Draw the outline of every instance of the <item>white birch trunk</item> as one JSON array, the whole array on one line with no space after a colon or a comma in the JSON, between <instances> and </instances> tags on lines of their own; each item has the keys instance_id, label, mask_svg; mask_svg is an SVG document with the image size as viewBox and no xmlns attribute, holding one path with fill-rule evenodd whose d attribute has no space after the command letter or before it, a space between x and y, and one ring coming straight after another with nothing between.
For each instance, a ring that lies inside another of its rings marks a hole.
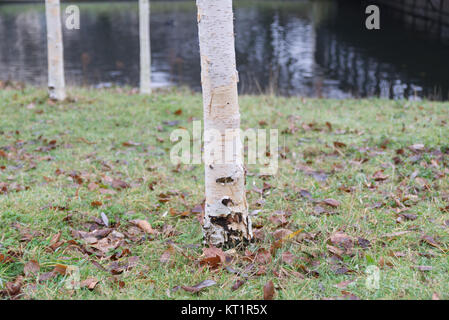
<instances>
[{"instance_id":1,"label":"white birch trunk","mask_svg":"<svg viewBox=\"0 0 449 320\"><path fill-rule=\"evenodd\" d=\"M143 94L151 94L151 56L150 33L150 9L149 0L139 0L139 27L140 49L140 92Z\"/></svg>"},{"instance_id":2,"label":"white birch trunk","mask_svg":"<svg viewBox=\"0 0 449 320\"><path fill-rule=\"evenodd\" d=\"M47 36L48 58L48 89L50 98L56 100L63 100L66 98L64 72L63 49L62 33L60 9L60 0L46 0L46 16Z\"/></svg>"},{"instance_id":3,"label":"white birch trunk","mask_svg":"<svg viewBox=\"0 0 449 320\"><path fill-rule=\"evenodd\" d=\"M215 159L205 159L205 191L206 195L205 214L203 229L206 243L218 246L229 246L236 245L241 242L249 242L252 238L252 228L247 206L245 190L245 182L246 178L240 141L240 119L237 88L238 76L236 66L232 4L232 0L197 0L199 37L201 60L201 74L203 97L204 126L205 134L213 130L218 130L221 139L209 140L205 137L204 151L206 156L212 153L228 156L225 152L226 143L237 144L238 148L232 154L232 161L226 162ZM234 130L234 136L225 138L225 131Z\"/></svg>"}]
</instances>

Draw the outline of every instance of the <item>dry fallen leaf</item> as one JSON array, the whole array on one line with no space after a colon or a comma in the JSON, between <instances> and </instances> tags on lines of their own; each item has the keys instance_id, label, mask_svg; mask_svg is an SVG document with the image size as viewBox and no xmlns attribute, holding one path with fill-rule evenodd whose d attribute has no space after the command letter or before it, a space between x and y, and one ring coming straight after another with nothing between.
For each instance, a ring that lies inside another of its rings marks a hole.
<instances>
[{"instance_id":1,"label":"dry fallen leaf","mask_svg":"<svg viewBox=\"0 0 449 320\"><path fill-rule=\"evenodd\" d=\"M149 234L157 234L157 231L152 228L150 223L148 221L144 220L131 220L130 222L134 224L140 228L140 229Z\"/></svg>"},{"instance_id":2,"label":"dry fallen leaf","mask_svg":"<svg viewBox=\"0 0 449 320\"><path fill-rule=\"evenodd\" d=\"M272 281L270 280L264 285L263 290L264 296L264 300L273 300L273 299L275 292L274 285Z\"/></svg>"},{"instance_id":3,"label":"dry fallen leaf","mask_svg":"<svg viewBox=\"0 0 449 320\"><path fill-rule=\"evenodd\" d=\"M225 262L226 258L225 254L224 253L221 248L217 248L213 246L212 246L208 248L203 248L203 253L204 257L200 261L200 265L208 265L213 268L216 268L219 264L223 264Z\"/></svg>"},{"instance_id":4,"label":"dry fallen leaf","mask_svg":"<svg viewBox=\"0 0 449 320\"><path fill-rule=\"evenodd\" d=\"M272 233L274 239L279 240L293 233L291 230L285 229L279 229Z\"/></svg>"},{"instance_id":5,"label":"dry fallen leaf","mask_svg":"<svg viewBox=\"0 0 449 320\"><path fill-rule=\"evenodd\" d=\"M103 205L103 203L101 201L95 200L91 202L91 206L94 207L99 207Z\"/></svg>"},{"instance_id":6,"label":"dry fallen leaf","mask_svg":"<svg viewBox=\"0 0 449 320\"><path fill-rule=\"evenodd\" d=\"M388 238L386 239L391 240L397 237L401 236L405 234L410 233L410 231L399 231L397 232L389 233L382 236L384 238Z\"/></svg>"},{"instance_id":7,"label":"dry fallen leaf","mask_svg":"<svg viewBox=\"0 0 449 320\"><path fill-rule=\"evenodd\" d=\"M57 276L57 273L52 271L51 272L47 272L40 275L39 280L39 282L44 282L49 280Z\"/></svg>"},{"instance_id":8,"label":"dry fallen leaf","mask_svg":"<svg viewBox=\"0 0 449 320\"><path fill-rule=\"evenodd\" d=\"M56 264L53 271L55 273L59 273L61 275L65 275L67 270L67 266L65 265L60 264Z\"/></svg>"},{"instance_id":9,"label":"dry fallen leaf","mask_svg":"<svg viewBox=\"0 0 449 320\"><path fill-rule=\"evenodd\" d=\"M40 271L40 267L39 263L35 260L31 260L27 262L24 267L24 272L26 276L36 275Z\"/></svg>"},{"instance_id":10,"label":"dry fallen leaf","mask_svg":"<svg viewBox=\"0 0 449 320\"><path fill-rule=\"evenodd\" d=\"M233 285L231 288L232 291L234 291L241 287L246 281L247 280L238 279Z\"/></svg>"},{"instance_id":11,"label":"dry fallen leaf","mask_svg":"<svg viewBox=\"0 0 449 320\"><path fill-rule=\"evenodd\" d=\"M14 261L11 257L5 256L6 255L0 253L0 264L5 264L7 263L14 262Z\"/></svg>"},{"instance_id":12,"label":"dry fallen leaf","mask_svg":"<svg viewBox=\"0 0 449 320\"><path fill-rule=\"evenodd\" d=\"M336 208L340 206L340 202L334 199L330 198L323 200L323 203L334 208Z\"/></svg>"},{"instance_id":13,"label":"dry fallen leaf","mask_svg":"<svg viewBox=\"0 0 449 320\"><path fill-rule=\"evenodd\" d=\"M136 142L130 141L125 141L127 142L123 142L122 145L126 147L131 147L138 146L141 144Z\"/></svg>"},{"instance_id":14,"label":"dry fallen leaf","mask_svg":"<svg viewBox=\"0 0 449 320\"><path fill-rule=\"evenodd\" d=\"M99 280L95 278L88 278L85 280L81 281L80 286L82 288L88 288L89 290L93 290L97 284L98 284Z\"/></svg>"},{"instance_id":15,"label":"dry fallen leaf","mask_svg":"<svg viewBox=\"0 0 449 320\"><path fill-rule=\"evenodd\" d=\"M87 186L89 191L92 191L100 187L98 186L100 185L95 184L97 183L92 182L87 185L89 186Z\"/></svg>"},{"instance_id":16,"label":"dry fallen leaf","mask_svg":"<svg viewBox=\"0 0 449 320\"><path fill-rule=\"evenodd\" d=\"M266 264L271 263L272 259L271 255L269 251L263 248L260 248L257 252L255 257L255 261L260 264Z\"/></svg>"},{"instance_id":17,"label":"dry fallen leaf","mask_svg":"<svg viewBox=\"0 0 449 320\"><path fill-rule=\"evenodd\" d=\"M296 258L296 256L290 252L288 251L286 251L282 253L281 260L286 263L291 265L295 262Z\"/></svg>"},{"instance_id":18,"label":"dry fallen leaf","mask_svg":"<svg viewBox=\"0 0 449 320\"><path fill-rule=\"evenodd\" d=\"M170 263L172 259L171 259L173 254L175 253L175 249L171 246L169 246L169 248L162 254L160 258L160 262L164 264Z\"/></svg>"},{"instance_id":19,"label":"dry fallen leaf","mask_svg":"<svg viewBox=\"0 0 449 320\"><path fill-rule=\"evenodd\" d=\"M415 269L421 271L430 271L434 268L431 266L424 266L420 265L422 266L412 266L412 269Z\"/></svg>"},{"instance_id":20,"label":"dry fallen leaf","mask_svg":"<svg viewBox=\"0 0 449 320\"><path fill-rule=\"evenodd\" d=\"M421 238L422 241L425 242L430 245L437 248L440 248L439 243L432 237L428 235L426 235L424 234Z\"/></svg>"},{"instance_id":21,"label":"dry fallen leaf","mask_svg":"<svg viewBox=\"0 0 449 320\"><path fill-rule=\"evenodd\" d=\"M215 285L217 283L213 280L205 280L194 286L181 286L182 289L189 292L194 293L196 293L208 287Z\"/></svg>"}]
</instances>

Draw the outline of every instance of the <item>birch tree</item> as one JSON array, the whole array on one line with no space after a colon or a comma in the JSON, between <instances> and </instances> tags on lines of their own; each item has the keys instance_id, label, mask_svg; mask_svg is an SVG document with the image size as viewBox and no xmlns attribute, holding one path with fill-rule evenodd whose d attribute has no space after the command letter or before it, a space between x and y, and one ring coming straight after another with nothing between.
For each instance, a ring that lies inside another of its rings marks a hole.
<instances>
[{"instance_id":1,"label":"birch tree","mask_svg":"<svg viewBox=\"0 0 449 320\"><path fill-rule=\"evenodd\" d=\"M60 0L46 0L45 4L46 8L47 43L48 51L48 90L50 98L56 100L63 100L66 98L64 73L63 48L62 33L60 9Z\"/></svg>"},{"instance_id":2,"label":"birch tree","mask_svg":"<svg viewBox=\"0 0 449 320\"><path fill-rule=\"evenodd\" d=\"M150 11L149 0L139 0L139 27L140 49L140 92L144 94L151 94L151 62L150 29Z\"/></svg>"},{"instance_id":3,"label":"birch tree","mask_svg":"<svg viewBox=\"0 0 449 320\"><path fill-rule=\"evenodd\" d=\"M203 98L204 130L205 134L204 148L205 158L205 191L206 197L203 230L206 243L218 246L231 246L250 241L253 237L251 222L248 212L245 190L245 182L246 178L240 139L240 118L237 88L238 77L236 66L233 19L232 0L197 0L199 39L201 59L201 75ZM211 132L216 132L219 137L215 139L211 138ZM233 152L229 150L228 145L234 145ZM230 160L226 162L223 157ZM233 131L232 135L226 134Z\"/></svg>"}]
</instances>

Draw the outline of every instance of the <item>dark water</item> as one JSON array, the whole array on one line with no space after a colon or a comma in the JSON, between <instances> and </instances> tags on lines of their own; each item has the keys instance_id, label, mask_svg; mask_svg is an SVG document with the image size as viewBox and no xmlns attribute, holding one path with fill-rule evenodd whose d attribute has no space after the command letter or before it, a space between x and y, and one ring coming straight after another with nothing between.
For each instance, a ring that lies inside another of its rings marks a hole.
<instances>
[{"instance_id":1,"label":"dark water","mask_svg":"<svg viewBox=\"0 0 449 320\"><path fill-rule=\"evenodd\" d=\"M449 46L446 39L416 32L381 10L381 31L366 31L364 9L358 1L317 0L279 1L234 0L237 61L240 78L239 90L244 93L272 92L279 94L338 98L376 96L413 99L422 97L447 100L449 96ZM81 15L80 30L64 30L65 64L66 80L69 85L107 86L112 85L138 85L139 77L138 2L79 3ZM195 0L185 1L152 1L151 10L152 81L154 86L187 85L196 90L200 90L200 71ZM0 79L7 79L45 86L47 78L45 11L43 4L0 4Z\"/></svg>"}]
</instances>

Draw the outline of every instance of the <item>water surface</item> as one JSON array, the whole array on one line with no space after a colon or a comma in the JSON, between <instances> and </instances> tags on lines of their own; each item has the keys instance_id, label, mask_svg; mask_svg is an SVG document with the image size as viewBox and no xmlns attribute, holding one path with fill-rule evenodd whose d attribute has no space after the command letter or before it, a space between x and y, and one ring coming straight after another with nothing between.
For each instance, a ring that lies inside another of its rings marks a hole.
<instances>
[{"instance_id":1,"label":"water surface","mask_svg":"<svg viewBox=\"0 0 449 320\"><path fill-rule=\"evenodd\" d=\"M387 14L382 15L381 31L369 31L365 29L363 7L358 2L332 0L264 1L234 0L237 61L240 78L239 89L241 93L275 93L285 95L339 98L376 96L413 99L423 97L438 99L449 99L449 46L444 39L414 32ZM139 76L138 2L105 2L75 3L79 6L81 14L80 30L64 30L65 66L66 82L70 85L102 86L119 85L138 86ZM195 1L151 1L152 86L185 85L200 91L200 70ZM0 4L0 80L8 79L44 86L47 82L46 35L44 4Z\"/></svg>"}]
</instances>

